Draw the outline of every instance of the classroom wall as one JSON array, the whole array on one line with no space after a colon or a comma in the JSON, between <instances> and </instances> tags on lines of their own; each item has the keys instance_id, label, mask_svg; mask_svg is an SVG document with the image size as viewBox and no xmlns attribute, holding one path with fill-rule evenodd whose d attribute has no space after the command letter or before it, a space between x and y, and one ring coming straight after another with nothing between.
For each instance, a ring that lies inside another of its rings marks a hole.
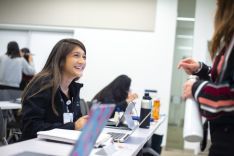
<instances>
[{"instance_id":1,"label":"classroom wall","mask_svg":"<svg viewBox=\"0 0 234 156\"><path fill-rule=\"evenodd\" d=\"M170 97L170 92L173 56L174 42L176 25L177 7L177 1L173 0L158 0L156 10L155 32L136 32L132 31L110 30L86 29L75 29L75 37L81 39L87 47L87 65L85 73L81 80L85 85L81 92L81 95L89 100L102 88L119 74L128 74L132 79L132 90L139 93L140 98L139 98L137 107L140 107L140 100L143 95L144 89L158 89L161 99L161 113L168 114ZM157 132L160 134L164 134L164 146L167 132L167 119L162 126Z\"/></svg>"}]
</instances>

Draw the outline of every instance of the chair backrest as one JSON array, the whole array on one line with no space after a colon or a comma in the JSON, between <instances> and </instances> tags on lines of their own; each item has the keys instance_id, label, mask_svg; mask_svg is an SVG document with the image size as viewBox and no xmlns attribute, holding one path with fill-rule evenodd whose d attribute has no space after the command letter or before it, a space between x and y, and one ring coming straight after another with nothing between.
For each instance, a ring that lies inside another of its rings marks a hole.
<instances>
[{"instance_id":1,"label":"chair backrest","mask_svg":"<svg viewBox=\"0 0 234 156\"><path fill-rule=\"evenodd\" d=\"M14 100L18 98L20 98L22 91L21 90L7 89L0 89L1 94L0 99L0 101L7 101Z\"/></svg>"},{"instance_id":2,"label":"chair backrest","mask_svg":"<svg viewBox=\"0 0 234 156\"><path fill-rule=\"evenodd\" d=\"M0 137L1 141L6 135L5 133L6 129L4 121L3 113L1 107L0 110Z\"/></svg>"},{"instance_id":3,"label":"chair backrest","mask_svg":"<svg viewBox=\"0 0 234 156\"><path fill-rule=\"evenodd\" d=\"M90 110L90 108L91 108L93 103L90 101L88 101L86 102Z\"/></svg>"},{"instance_id":4,"label":"chair backrest","mask_svg":"<svg viewBox=\"0 0 234 156\"><path fill-rule=\"evenodd\" d=\"M90 109L88 105L85 101L84 99L80 99L80 107L82 115L87 115L89 111L89 109Z\"/></svg>"}]
</instances>

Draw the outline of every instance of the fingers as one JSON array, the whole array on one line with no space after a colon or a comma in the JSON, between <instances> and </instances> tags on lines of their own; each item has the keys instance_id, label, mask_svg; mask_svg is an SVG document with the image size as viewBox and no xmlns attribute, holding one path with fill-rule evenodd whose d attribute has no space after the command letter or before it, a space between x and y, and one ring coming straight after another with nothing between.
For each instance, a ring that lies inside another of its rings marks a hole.
<instances>
[{"instance_id":1,"label":"fingers","mask_svg":"<svg viewBox=\"0 0 234 156\"><path fill-rule=\"evenodd\" d=\"M191 58L186 58L188 59L184 59L179 62L177 66L178 69L182 68L188 75L190 75L196 71L198 68L199 70L200 65L199 62Z\"/></svg>"},{"instance_id":2,"label":"fingers","mask_svg":"<svg viewBox=\"0 0 234 156\"><path fill-rule=\"evenodd\" d=\"M86 116L83 116L80 118L87 119L89 118L89 115L84 115Z\"/></svg>"},{"instance_id":3,"label":"fingers","mask_svg":"<svg viewBox=\"0 0 234 156\"><path fill-rule=\"evenodd\" d=\"M75 122L75 129L78 130L79 130L84 127L85 123L86 124L89 117L90 116L86 115L81 117Z\"/></svg>"},{"instance_id":4,"label":"fingers","mask_svg":"<svg viewBox=\"0 0 234 156\"><path fill-rule=\"evenodd\" d=\"M191 80L187 81L184 83L183 89L183 93L182 98L184 99L192 97L192 87L195 81L189 81Z\"/></svg>"}]
</instances>

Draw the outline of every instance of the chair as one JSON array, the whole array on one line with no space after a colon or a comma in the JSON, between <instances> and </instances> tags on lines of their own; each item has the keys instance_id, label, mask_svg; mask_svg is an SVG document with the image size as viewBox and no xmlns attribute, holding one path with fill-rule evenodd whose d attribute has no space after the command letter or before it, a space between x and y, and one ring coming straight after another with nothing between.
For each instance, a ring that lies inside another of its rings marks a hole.
<instances>
[{"instance_id":1,"label":"chair","mask_svg":"<svg viewBox=\"0 0 234 156\"><path fill-rule=\"evenodd\" d=\"M3 145L7 145L8 143L6 139L6 125L3 115L2 109L0 107L0 126L1 124L0 129L0 144Z\"/></svg>"},{"instance_id":2,"label":"chair","mask_svg":"<svg viewBox=\"0 0 234 156\"><path fill-rule=\"evenodd\" d=\"M4 139L7 139L7 143L13 143L19 140L21 133L20 127L19 124L18 116L16 115L17 113L17 111L7 110L8 111L4 111L5 121L4 121L5 126L4 130L5 129ZM0 89L1 94L0 99L0 101L13 101L18 98L19 98L22 92L21 90L11 89Z\"/></svg>"},{"instance_id":3,"label":"chair","mask_svg":"<svg viewBox=\"0 0 234 156\"><path fill-rule=\"evenodd\" d=\"M0 101L9 101L14 100L20 97L22 92L21 90L9 89L0 89L1 94L0 99Z\"/></svg>"},{"instance_id":4,"label":"chair","mask_svg":"<svg viewBox=\"0 0 234 156\"><path fill-rule=\"evenodd\" d=\"M153 134L152 138L145 144L142 150L143 156L159 156L161 153L161 145L163 137L163 135L161 135Z\"/></svg>"}]
</instances>

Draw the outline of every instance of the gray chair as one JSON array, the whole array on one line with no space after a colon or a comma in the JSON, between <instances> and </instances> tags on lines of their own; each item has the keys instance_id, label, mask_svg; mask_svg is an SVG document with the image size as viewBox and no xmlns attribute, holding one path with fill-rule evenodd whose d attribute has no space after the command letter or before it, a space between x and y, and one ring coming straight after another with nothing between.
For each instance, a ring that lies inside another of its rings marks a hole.
<instances>
[{"instance_id":1,"label":"gray chair","mask_svg":"<svg viewBox=\"0 0 234 156\"><path fill-rule=\"evenodd\" d=\"M16 120L15 115L17 111L17 110L14 111L10 110L6 110L8 111L4 111L5 121L4 120L5 128L4 126L5 132L5 140L7 137L7 143L13 143L19 140L21 133L21 131L19 125L19 121ZM0 89L1 94L0 99L0 101L14 101L18 98L20 98L22 92L21 90L11 89Z\"/></svg>"},{"instance_id":2,"label":"gray chair","mask_svg":"<svg viewBox=\"0 0 234 156\"><path fill-rule=\"evenodd\" d=\"M8 143L6 139L6 123L4 119L2 110L0 107L0 145L7 145Z\"/></svg>"},{"instance_id":3,"label":"gray chair","mask_svg":"<svg viewBox=\"0 0 234 156\"><path fill-rule=\"evenodd\" d=\"M86 103L84 99L80 99L80 107L82 115L87 115L89 111L90 107L89 108L87 101Z\"/></svg>"},{"instance_id":4,"label":"gray chair","mask_svg":"<svg viewBox=\"0 0 234 156\"><path fill-rule=\"evenodd\" d=\"M9 101L14 100L20 97L22 92L21 90L7 89L0 89L1 94L0 99L0 101Z\"/></svg>"}]
</instances>

